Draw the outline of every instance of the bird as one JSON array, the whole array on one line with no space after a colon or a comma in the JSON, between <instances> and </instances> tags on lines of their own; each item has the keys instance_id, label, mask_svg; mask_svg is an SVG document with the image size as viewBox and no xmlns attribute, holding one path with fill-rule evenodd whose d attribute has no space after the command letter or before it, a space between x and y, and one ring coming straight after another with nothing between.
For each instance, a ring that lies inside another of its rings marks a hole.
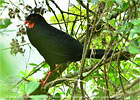
<instances>
[{"instance_id":1,"label":"bird","mask_svg":"<svg viewBox=\"0 0 140 100\"><path fill-rule=\"evenodd\" d=\"M43 57L48 65L50 66L50 72L47 74L48 76L43 84L46 84L47 80L50 75L55 69L56 64L63 64L69 62L75 62L81 60L83 51L83 45L77 40L67 33L56 28L47 23L44 17L39 14L34 13L32 14L31 14L27 17L26 18L24 25L26 25L27 31L27 35L31 43L38 51ZM103 49L96 49L92 50L90 48L87 52L87 53L86 57L89 58L91 57L97 59L101 59L105 53L105 50ZM107 56L108 57L112 56L113 50L110 50L110 51ZM94 51L94 54L90 53L93 51Z\"/></svg>"}]
</instances>

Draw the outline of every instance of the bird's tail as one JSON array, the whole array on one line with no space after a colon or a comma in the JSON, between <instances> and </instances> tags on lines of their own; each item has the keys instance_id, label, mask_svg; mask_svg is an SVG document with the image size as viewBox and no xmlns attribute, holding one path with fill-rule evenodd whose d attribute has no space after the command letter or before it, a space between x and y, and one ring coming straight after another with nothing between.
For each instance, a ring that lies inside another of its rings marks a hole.
<instances>
[{"instance_id":1,"label":"bird's tail","mask_svg":"<svg viewBox=\"0 0 140 100\"><path fill-rule=\"evenodd\" d=\"M105 52L105 50L103 49L89 49L87 54L87 58L91 58L100 59L104 56ZM128 60L130 56L130 53L126 51L123 51L120 56L120 60ZM110 50L108 54L107 53L107 57L108 59L111 55L112 57L113 50ZM115 53L116 53L120 51L115 51Z\"/></svg>"},{"instance_id":2,"label":"bird's tail","mask_svg":"<svg viewBox=\"0 0 140 100\"><path fill-rule=\"evenodd\" d=\"M97 59L101 59L105 53L105 50L103 49L95 49L91 50L92 49L88 50L87 57L87 58L91 58L89 57ZM107 54L107 58L111 56L113 52L113 50L112 50Z\"/></svg>"}]
</instances>

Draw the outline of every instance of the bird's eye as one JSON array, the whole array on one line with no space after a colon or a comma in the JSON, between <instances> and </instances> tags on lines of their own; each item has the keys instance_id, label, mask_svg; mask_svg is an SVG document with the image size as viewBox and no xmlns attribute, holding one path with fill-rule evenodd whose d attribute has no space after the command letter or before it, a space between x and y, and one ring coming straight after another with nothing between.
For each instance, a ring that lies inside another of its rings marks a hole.
<instances>
[{"instance_id":1,"label":"bird's eye","mask_svg":"<svg viewBox=\"0 0 140 100\"><path fill-rule=\"evenodd\" d=\"M31 17L31 19L35 19L35 17Z\"/></svg>"}]
</instances>

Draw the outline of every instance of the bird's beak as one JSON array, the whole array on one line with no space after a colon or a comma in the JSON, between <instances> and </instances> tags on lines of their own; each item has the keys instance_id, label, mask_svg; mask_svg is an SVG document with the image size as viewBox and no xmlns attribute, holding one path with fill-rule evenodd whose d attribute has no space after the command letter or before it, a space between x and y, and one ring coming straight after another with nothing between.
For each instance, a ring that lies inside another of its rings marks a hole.
<instances>
[{"instance_id":1,"label":"bird's beak","mask_svg":"<svg viewBox=\"0 0 140 100\"><path fill-rule=\"evenodd\" d=\"M29 28L33 28L35 23L30 21L28 21L26 20L24 24L24 25L28 24L28 28L31 29Z\"/></svg>"},{"instance_id":2,"label":"bird's beak","mask_svg":"<svg viewBox=\"0 0 140 100\"><path fill-rule=\"evenodd\" d=\"M30 22L26 20L24 24L25 25Z\"/></svg>"}]
</instances>

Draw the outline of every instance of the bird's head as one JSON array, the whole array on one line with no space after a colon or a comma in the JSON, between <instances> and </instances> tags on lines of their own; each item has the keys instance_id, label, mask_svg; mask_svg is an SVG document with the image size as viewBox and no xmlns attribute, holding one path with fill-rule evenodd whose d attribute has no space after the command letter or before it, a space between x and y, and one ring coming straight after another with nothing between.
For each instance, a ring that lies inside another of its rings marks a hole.
<instances>
[{"instance_id":1,"label":"bird's head","mask_svg":"<svg viewBox=\"0 0 140 100\"><path fill-rule=\"evenodd\" d=\"M25 23L24 24L24 25L28 24L28 27L29 29L34 27L35 24L39 24L39 23L44 21L45 19L39 14L30 14L26 19Z\"/></svg>"}]
</instances>

